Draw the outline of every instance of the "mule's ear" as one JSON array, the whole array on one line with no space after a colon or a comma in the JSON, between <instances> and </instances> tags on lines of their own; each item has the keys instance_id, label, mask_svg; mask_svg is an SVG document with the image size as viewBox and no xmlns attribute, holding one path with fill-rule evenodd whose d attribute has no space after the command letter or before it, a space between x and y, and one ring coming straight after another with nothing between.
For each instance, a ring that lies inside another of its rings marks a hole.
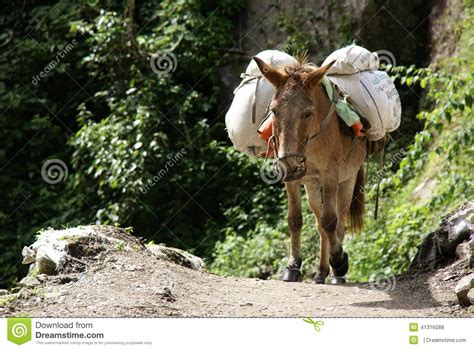
<instances>
[{"instance_id":1,"label":"mule's ear","mask_svg":"<svg viewBox=\"0 0 474 350\"><path fill-rule=\"evenodd\" d=\"M335 59L328 64L322 67L316 69L307 75L306 80L305 78L304 84L305 86L312 87L320 83L322 80L327 71L336 61Z\"/></svg>"},{"instance_id":2,"label":"mule's ear","mask_svg":"<svg viewBox=\"0 0 474 350\"><path fill-rule=\"evenodd\" d=\"M253 59L256 63L264 77L267 79L277 88L283 85L287 77L287 75L268 64L259 58L255 56Z\"/></svg>"}]
</instances>

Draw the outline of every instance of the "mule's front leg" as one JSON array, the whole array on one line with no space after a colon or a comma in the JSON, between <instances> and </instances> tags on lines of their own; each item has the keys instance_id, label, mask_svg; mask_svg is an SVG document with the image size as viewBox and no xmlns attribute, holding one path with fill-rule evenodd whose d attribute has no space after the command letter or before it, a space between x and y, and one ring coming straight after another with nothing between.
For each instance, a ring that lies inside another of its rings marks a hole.
<instances>
[{"instance_id":1,"label":"mule's front leg","mask_svg":"<svg viewBox=\"0 0 474 350\"><path fill-rule=\"evenodd\" d=\"M323 180L323 213L321 219L321 225L329 242L329 251L330 255L329 262L333 270L334 277L332 278L331 283L336 284L345 283L343 276L345 275L348 269L348 255L343 251L342 244L343 236L338 234L338 227L339 230L343 227L345 218L344 216L338 216L337 203L339 184L337 173L332 173Z\"/></svg>"},{"instance_id":2,"label":"mule's front leg","mask_svg":"<svg viewBox=\"0 0 474 350\"><path fill-rule=\"evenodd\" d=\"M320 248L319 263L317 268L317 272L314 278L315 283L320 284L324 284L327 276L328 276L330 271L329 258L329 242L326 233L321 225L322 220L321 217L323 210L322 202L323 204L321 185L317 183L309 183L305 185L309 204L316 218L318 225L318 230L320 238Z\"/></svg>"},{"instance_id":3,"label":"mule's front leg","mask_svg":"<svg viewBox=\"0 0 474 350\"><path fill-rule=\"evenodd\" d=\"M323 178L322 189L322 201L323 206L320 225L325 232L329 242L329 250L331 257L340 253L341 249L342 249L340 240L336 232L338 224L337 205L338 179L337 173L333 172L332 174L328 174Z\"/></svg>"},{"instance_id":4,"label":"mule's front leg","mask_svg":"<svg viewBox=\"0 0 474 350\"><path fill-rule=\"evenodd\" d=\"M300 239L302 226L303 222L302 218L301 201L301 185L299 181L292 182L286 182L285 184L288 200L288 225L291 236L291 249L289 261L283 272L283 280L289 282L298 282L300 278L300 270L302 262L300 247L301 242Z\"/></svg>"}]
</instances>

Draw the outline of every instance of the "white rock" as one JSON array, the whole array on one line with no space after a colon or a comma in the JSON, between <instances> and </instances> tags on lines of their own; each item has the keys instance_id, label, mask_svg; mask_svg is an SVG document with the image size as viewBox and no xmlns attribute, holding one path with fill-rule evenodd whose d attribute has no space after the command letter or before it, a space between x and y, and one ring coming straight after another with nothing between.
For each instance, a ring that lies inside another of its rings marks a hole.
<instances>
[{"instance_id":1,"label":"white rock","mask_svg":"<svg viewBox=\"0 0 474 350\"><path fill-rule=\"evenodd\" d=\"M150 252L156 257L160 259L169 261L194 270L200 271L204 269L205 265L204 261L200 258L180 249L167 247L163 245L151 244L147 245L147 247Z\"/></svg>"}]
</instances>

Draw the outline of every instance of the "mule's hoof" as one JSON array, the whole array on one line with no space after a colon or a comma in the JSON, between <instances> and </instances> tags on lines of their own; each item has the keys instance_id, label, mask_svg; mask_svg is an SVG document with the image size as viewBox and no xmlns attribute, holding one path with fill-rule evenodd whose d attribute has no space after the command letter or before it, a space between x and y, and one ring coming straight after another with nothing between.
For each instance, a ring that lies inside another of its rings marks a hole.
<instances>
[{"instance_id":1,"label":"mule's hoof","mask_svg":"<svg viewBox=\"0 0 474 350\"><path fill-rule=\"evenodd\" d=\"M349 267L349 262L348 255L346 252L342 252L341 256L335 259L334 260L331 256L330 260L330 264L332 268L333 272L334 275L340 277L345 276L348 271Z\"/></svg>"},{"instance_id":2,"label":"mule's hoof","mask_svg":"<svg viewBox=\"0 0 474 350\"><path fill-rule=\"evenodd\" d=\"M325 278L318 274L314 278L314 283L317 284L325 284Z\"/></svg>"},{"instance_id":3,"label":"mule's hoof","mask_svg":"<svg viewBox=\"0 0 474 350\"><path fill-rule=\"evenodd\" d=\"M282 276L283 281L288 282L299 282L301 274L299 269L289 268L288 267L283 270L283 278Z\"/></svg>"},{"instance_id":4,"label":"mule's hoof","mask_svg":"<svg viewBox=\"0 0 474 350\"><path fill-rule=\"evenodd\" d=\"M335 285L339 285L347 283L344 277L332 276L329 281L330 284Z\"/></svg>"}]
</instances>

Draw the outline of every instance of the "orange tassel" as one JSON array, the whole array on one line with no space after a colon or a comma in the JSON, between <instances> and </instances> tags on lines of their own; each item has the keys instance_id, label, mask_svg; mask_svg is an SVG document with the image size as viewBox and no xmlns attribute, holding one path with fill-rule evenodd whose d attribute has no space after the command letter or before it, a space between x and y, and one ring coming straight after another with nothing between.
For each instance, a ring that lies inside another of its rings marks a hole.
<instances>
[{"instance_id":1,"label":"orange tassel","mask_svg":"<svg viewBox=\"0 0 474 350\"><path fill-rule=\"evenodd\" d=\"M262 139L263 139L268 142L273 133L273 129L272 131L273 125L272 123L273 121L271 116L265 120L258 129L257 131ZM262 157L269 157L269 158L273 157L274 152L273 150L273 146L270 142L268 149L268 154L267 152L263 152L259 154Z\"/></svg>"},{"instance_id":2,"label":"orange tassel","mask_svg":"<svg viewBox=\"0 0 474 350\"><path fill-rule=\"evenodd\" d=\"M267 141L269 140L269 139L272 135L272 125L273 119L271 116L265 120L258 129L257 131L260 135L261 138Z\"/></svg>"},{"instance_id":3,"label":"orange tassel","mask_svg":"<svg viewBox=\"0 0 474 350\"><path fill-rule=\"evenodd\" d=\"M361 130L363 129L363 125L360 121L356 121L351 127L352 130L355 136L361 137L365 136L365 132L364 134Z\"/></svg>"}]
</instances>

